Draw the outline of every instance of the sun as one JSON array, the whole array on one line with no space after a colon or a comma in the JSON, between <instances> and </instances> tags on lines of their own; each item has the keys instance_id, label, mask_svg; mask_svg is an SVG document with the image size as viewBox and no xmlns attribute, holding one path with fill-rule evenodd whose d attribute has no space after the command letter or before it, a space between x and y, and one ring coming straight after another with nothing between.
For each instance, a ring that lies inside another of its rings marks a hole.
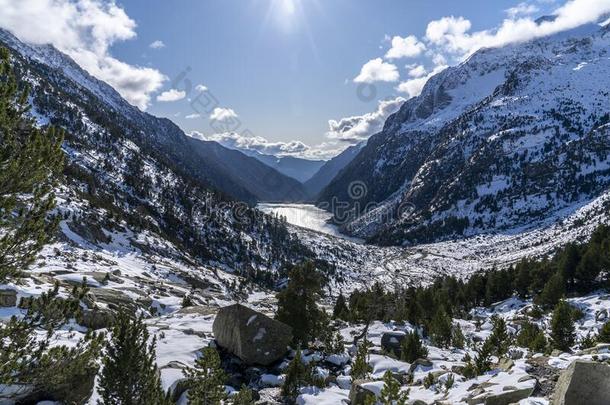
<instances>
[{"instance_id":1,"label":"sun","mask_svg":"<svg viewBox=\"0 0 610 405\"><path fill-rule=\"evenodd\" d=\"M295 30L300 25L303 14L301 0L271 0L268 15L275 25L283 31L288 32Z\"/></svg>"}]
</instances>

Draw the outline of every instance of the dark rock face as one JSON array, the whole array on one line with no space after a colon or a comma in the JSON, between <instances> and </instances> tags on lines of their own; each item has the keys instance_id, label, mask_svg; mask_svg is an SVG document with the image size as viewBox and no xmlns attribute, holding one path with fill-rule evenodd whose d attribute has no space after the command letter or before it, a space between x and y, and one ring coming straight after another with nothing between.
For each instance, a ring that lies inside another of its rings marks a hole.
<instances>
[{"instance_id":1,"label":"dark rock face","mask_svg":"<svg viewBox=\"0 0 610 405\"><path fill-rule=\"evenodd\" d=\"M272 319L261 313L239 304L235 304L220 309L213 324L213 333L218 345L238 357L247 364L269 365L280 359L285 355L288 345L292 339L292 330L288 325Z\"/></svg>"},{"instance_id":2,"label":"dark rock face","mask_svg":"<svg viewBox=\"0 0 610 405\"><path fill-rule=\"evenodd\" d=\"M11 307L16 306L17 302L17 294L15 290L7 289L0 289L0 307Z\"/></svg>"},{"instance_id":3,"label":"dark rock face","mask_svg":"<svg viewBox=\"0 0 610 405\"><path fill-rule=\"evenodd\" d=\"M577 360L570 365L567 369L562 372L555 388L551 401L551 405L561 405L582 404L597 405L608 404L610 400L610 366L606 364L581 360Z\"/></svg>"},{"instance_id":4,"label":"dark rock face","mask_svg":"<svg viewBox=\"0 0 610 405\"><path fill-rule=\"evenodd\" d=\"M406 336L405 332L386 332L382 335L381 342L381 347L386 351L394 354L399 355L401 351L401 347L402 343Z\"/></svg>"}]
</instances>

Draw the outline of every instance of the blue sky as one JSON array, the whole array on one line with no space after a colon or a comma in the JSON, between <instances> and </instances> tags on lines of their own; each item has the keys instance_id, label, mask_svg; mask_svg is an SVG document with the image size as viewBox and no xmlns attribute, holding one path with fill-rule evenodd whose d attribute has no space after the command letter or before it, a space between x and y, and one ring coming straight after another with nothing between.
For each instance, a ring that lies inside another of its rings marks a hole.
<instances>
[{"instance_id":1,"label":"blue sky","mask_svg":"<svg viewBox=\"0 0 610 405\"><path fill-rule=\"evenodd\" d=\"M153 1L123 1L126 13L138 23L138 39L116 45L114 49L118 58L137 64L151 64L172 78L189 66L193 69L189 75L191 82L204 84L217 98L221 107L233 109L238 115L244 129L273 141L300 140L309 145L319 144L327 140L328 120L367 113L377 109L377 99L400 94L395 90L396 83L375 83L379 93L374 100L357 96L358 85L352 81L364 63L382 54L382 50L391 47L385 36L423 35L429 22L449 15L464 16L471 20L475 30L499 24L506 15L505 10L516 5L515 1L478 1L382 0L357 2L353 0L239 0L205 1L190 0L177 2ZM207 135L215 130L209 127L207 117L185 119L191 112L187 99L174 102L154 102L149 109L151 113L170 117L187 131L197 130ZM424 58L405 58L396 62L401 74L406 74L405 64L425 62ZM154 40L161 40L166 46L158 50L146 49Z\"/></svg>"},{"instance_id":2,"label":"blue sky","mask_svg":"<svg viewBox=\"0 0 610 405\"><path fill-rule=\"evenodd\" d=\"M402 101L417 94L428 77L448 66L458 63L481 46L495 46L517 40L524 40L587 22L610 10L610 0L497 0L491 1L403 0L184 0L171 2L163 0L125 0L116 2L103 0L1 0L0 26L10 29L27 42L50 42L67 53L93 74L110 83L132 103L156 115L169 117L189 133L235 146L254 148L263 152L327 158L349 145L365 139L380 128L388 114L396 110ZM552 13L559 14L558 22L542 27L533 23L537 17Z\"/></svg>"}]
</instances>

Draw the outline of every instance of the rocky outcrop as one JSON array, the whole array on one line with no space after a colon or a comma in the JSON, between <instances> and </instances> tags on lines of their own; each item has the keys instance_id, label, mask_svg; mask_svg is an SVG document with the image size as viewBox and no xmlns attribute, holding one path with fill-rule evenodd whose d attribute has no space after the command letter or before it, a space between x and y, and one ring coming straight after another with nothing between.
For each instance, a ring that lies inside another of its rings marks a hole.
<instances>
[{"instance_id":1,"label":"rocky outcrop","mask_svg":"<svg viewBox=\"0 0 610 405\"><path fill-rule=\"evenodd\" d=\"M395 355L400 355L402 343L406 336L405 332L394 331L392 332L387 332L383 333L381 340L381 347L387 352L391 353Z\"/></svg>"},{"instance_id":2,"label":"rocky outcrop","mask_svg":"<svg viewBox=\"0 0 610 405\"><path fill-rule=\"evenodd\" d=\"M235 304L220 309L213 324L213 333L218 345L238 357L247 364L269 365L279 360L286 354L288 345L292 339L292 330L288 325L270 318L261 313L239 304Z\"/></svg>"},{"instance_id":3,"label":"rocky outcrop","mask_svg":"<svg viewBox=\"0 0 610 405\"><path fill-rule=\"evenodd\" d=\"M558 381L551 399L551 405L570 405L575 404L604 405L609 403L610 399L610 366L606 364L581 360L576 360L566 369L562 372Z\"/></svg>"},{"instance_id":4,"label":"rocky outcrop","mask_svg":"<svg viewBox=\"0 0 610 405\"><path fill-rule=\"evenodd\" d=\"M375 393L370 390L366 388L364 384L371 382L370 380L355 380L352 384L350 390L349 396L349 400L351 405L363 405L370 401L375 399L376 397Z\"/></svg>"},{"instance_id":5,"label":"rocky outcrop","mask_svg":"<svg viewBox=\"0 0 610 405\"><path fill-rule=\"evenodd\" d=\"M11 307L16 306L17 302L17 294L15 290L9 289L0 289L0 307Z\"/></svg>"},{"instance_id":6,"label":"rocky outcrop","mask_svg":"<svg viewBox=\"0 0 610 405\"><path fill-rule=\"evenodd\" d=\"M530 388L514 389L509 389L504 392L490 396L485 399L485 405L507 405L517 403L521 400L529 397L533 394L535 387Z\"/></svg>"}]
</instances>

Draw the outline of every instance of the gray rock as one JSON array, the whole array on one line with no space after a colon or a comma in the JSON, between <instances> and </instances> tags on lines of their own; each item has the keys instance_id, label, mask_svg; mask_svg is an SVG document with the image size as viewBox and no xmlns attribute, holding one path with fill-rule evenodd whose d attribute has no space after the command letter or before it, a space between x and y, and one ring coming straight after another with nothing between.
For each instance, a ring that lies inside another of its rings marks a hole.
<instances>
[{"instance_id":1,"label":"gray rock","mask_svg":"<svg viewBox=\"0 0 610 405\"><path fill-rule=\"evenodd\" d=\"M0 289L0 307L11 307L16 306L17 302L17 293L15 290L9 289Z\"/></svg>"},{"instance_id":2,"label":"gray rock","mask_svg":"<svg viewBox=\"0 0 610 405\"><path fill-rule=\"evenodd\" d=\"M417 359L410 365L409 372L414 372L419 365L425 369L433 366L433 364L430 360L419 358L421 359Z\"/></svg>"},{"instance_id":3,"label":"gray rock","mask_svg":"<svg viewBox=\"0 0 610 405\"><path fill-rule=\"evenodd\" d=\"M514 361L508 358L501 358L498 363L497 367L503 371L507 372L508 371L514 366Z\"/></svg>"},{"instance_id":4,"label":"gray rock","mask_svg":"<svg viewBox=\"0 0 610 405\"><path fill-rule=\"evenodd\" d=\"M280 359L286 354L288 345L292 339L292 330L288 325L270 318L261 313L239 304L235 304L220 309L213 323L213 333L218 345L235 355L248 364L254 364L269 365Z\"/></svg>"},{"instance_id":5,"label":"gray rock","mask_svg":"<svg viewBox=\"0 0 610 405\"><path fill-rule=\"evenodd\" d=\"M566 369L561 374L558 381L551 399L551 405L568 405L575 404L604 405L609 403L610 399L610 366L606 364L580 360L576 360Z\"/></svg>"},{"instance_id":6,"label":"gray rock","mask_svg":"<svg viewBox=\"0 0 610 405\"><path fill-rule=\"evenodd\" d=\"M405 332L393 331L391 332L387 332L383 333L381 340L381 346L385 351L393 354L399 357L401 350L401 345L404 340L406 336Z\"/></svg>"},{"instance_id":7,"label":"gray rock","mask_svg":"<svg viewBox=\"0 0 610 405\"><path fill-rule=\"evenodd\" d=\"M489 396L485 398L485 405L507 405L517 403L521 400L529 397L533 394L535 387L530 388L516 389L515 390L507 391L494 395Z\"/></svg>"},{"instance_id":8,"label":"gray rock","mask_svg":"<svg viewBox=\"0 0 610 405\"><path fill-rule=\"evenodd\" d=\"M104 309L89 309L82 311L82 315L78 322L82 325L93 330L97 330L101 329L108 328L112 325L115 319L115 315L112 311Z\"/></svg>"},{"instance_id":9,"label":"gray rock","mask_svg":"<svg viewBox=\"0 0 610 405\"><path fill-rule=\"evenodd\" d=\"M370 398L374 399L376 397L375 393L369 390L362 385L372 381L370 380L356 380L352 382L349 394L350 405L364 405Z\"/></svg>"}]
</instances>

